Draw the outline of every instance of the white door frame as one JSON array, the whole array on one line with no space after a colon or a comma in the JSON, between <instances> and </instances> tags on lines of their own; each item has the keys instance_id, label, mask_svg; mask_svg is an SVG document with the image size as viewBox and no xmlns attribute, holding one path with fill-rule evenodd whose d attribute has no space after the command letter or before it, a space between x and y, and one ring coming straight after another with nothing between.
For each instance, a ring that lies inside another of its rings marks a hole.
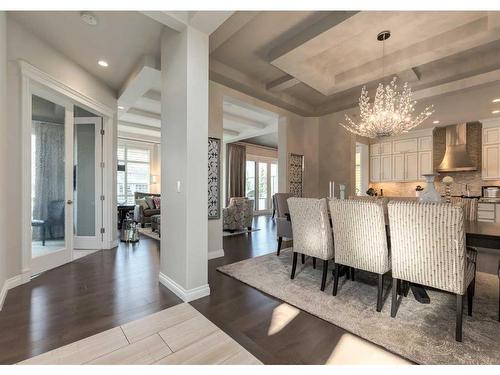
<instances>
[{"instance_id":1,"label":"white door frame","mask_svg":"<svg viewBox=\"0 0 500 375\"><path fill-rule=\"evenodd\" d=\"M103 233L101 233L101 228L104 228L103 223L103 202L100 197L103 195L102 182L103 173L102 166L103 159L102 150L102 136L101 132L102 126L102 122L101 117L74 117L74 125L83 124L81 125L94 124L95 144L95 148L94 152L95 156L94 162L95 190L94 198L95 210L95 221L94 236L78 236L74 233L74 249L103 249ZM78 211L78 196L73 196L73 214L75 209ZM75 228L75 222L73 222L74 226Z\"/></svg>"},{"instance_id":2,"label":"white door frame","mask_svg":"<svg viewBox=\"0 0 500 375\"><path fill-rule=\"evenodd\" d=\"M23 60L18 60L21 76L21 149L22 167L21 184L22 188L21 211L21 220L22 236L21 240L22 254L22 282L29 282L31 275L31 150L31 111L33 88L38 85L48 91L52 91L64 96L75 105L89 109L103 118L103 128L106 135L103 141L103 157L104 161L103 178L103 190L105 197L103 208L103 225L105 229L103 248L114 248L118 243L113 225L116 220L115 216L116 174L116 156L114 152L116 140L116 110L109 107L75 90Z\"/></svg>"}]
</instances>

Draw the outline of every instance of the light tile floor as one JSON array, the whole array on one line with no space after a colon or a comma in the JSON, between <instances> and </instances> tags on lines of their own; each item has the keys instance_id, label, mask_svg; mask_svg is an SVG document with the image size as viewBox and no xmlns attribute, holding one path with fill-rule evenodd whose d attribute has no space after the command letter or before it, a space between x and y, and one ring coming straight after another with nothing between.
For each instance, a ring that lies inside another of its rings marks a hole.
<instances>
[{"instance_id":1,"label":"light tile floor","mask_svg":"<svg viewBox=\"0 0 500 375\"><path fill-rule=\"evenodd\" d=\"M61 364L100 364L121 365L144 364L261 364L261 362L201 314L189 304L184 303L162 311L59 348L18 363L22 365Z\"/></svg>"}]
</instances>

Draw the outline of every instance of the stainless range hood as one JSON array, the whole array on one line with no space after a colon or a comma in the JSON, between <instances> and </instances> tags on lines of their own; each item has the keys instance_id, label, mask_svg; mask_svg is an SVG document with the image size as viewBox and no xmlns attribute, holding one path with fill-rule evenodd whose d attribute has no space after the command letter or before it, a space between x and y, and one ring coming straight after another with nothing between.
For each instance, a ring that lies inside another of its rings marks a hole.
<instances>
[{"instance_id":1,"label":"stainless range hood","mask_svg":"<svg viewBox=\"0 0 500 375\"><path fill-rule=\"evenodd\" d=\"M473 171L477 170L477 168L472 162L466 150L466 123L448 126L446 128L446 149L445 154L441 163L436 170L439 172L450 172Z\"/></svg>"}]
</instances>

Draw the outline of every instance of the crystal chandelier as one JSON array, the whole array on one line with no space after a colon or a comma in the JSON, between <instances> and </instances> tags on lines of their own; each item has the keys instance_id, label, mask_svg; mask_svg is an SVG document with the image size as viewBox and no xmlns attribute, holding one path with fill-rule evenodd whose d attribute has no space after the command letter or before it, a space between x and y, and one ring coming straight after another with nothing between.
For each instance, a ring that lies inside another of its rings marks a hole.
<instances>
[{"instance_id":1,"label":"crystal chandelier","mask_svg":"<svg viewBox=\"0 0 500 375\"><path fill-rule=\"evenodd\" d=\"M372 138L378 138L396 135L407 132L420 124L432 115L434 111L433 106L426 107L424 111L417 115L414 114L416 101L412 99L412 93L408 83L404 83L403 89L399 91L396 83L397 79L395 76L387 86L380 82L377 88L373 105L370 104L370 98L365 86L363 87L359 101L360 119L358 123L354 122L349 116L345 115L346 119L346 123L340 123L344 128L353 133L362 136ZM383 42L383 60L385 53L385 42L390 36L390 31L384 31L378 34L377 39Z\"/></svg>"}]
</instances>

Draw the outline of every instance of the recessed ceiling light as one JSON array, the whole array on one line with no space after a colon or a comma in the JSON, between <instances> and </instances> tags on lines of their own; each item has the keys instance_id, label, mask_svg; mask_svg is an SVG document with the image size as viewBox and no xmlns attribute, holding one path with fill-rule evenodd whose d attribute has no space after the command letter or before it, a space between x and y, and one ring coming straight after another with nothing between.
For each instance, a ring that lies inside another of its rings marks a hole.
<instances>
[{"instance_id":1,"label":"recessed ceiling light","mask_svg":"<svg viewBox=\"0 0 500 375\"><path fill-rule=\"evenodd\" d=\"M94 14L93 14L89 12L81 12L80 15L80 19L81 17L82 21L89 25L94 26L96 26L98 22L97 19Z\"/></svg>"},{"instance_id":2,"label":"recessed ceiling light","mask_svg":"<svg viewBox=\"0 0 500 375\"><path fill-rule=\"evenodd\" d=\"M433 124L438 124L441 122L439 120L435 120L434 122L433 120Z\"/></svg>"},{"instance_id":3,"label":"recessed ceiling light","mask_svg":"<svg viewBox=\"0 0 500 375\"><path fill-rule=\"evenodd\" d=\"M426 112L426 115L429 116L433 114L433 112Z\"/></svg>"},{"instance_id":4,"label":"recessed ceiling light","mask_svg":"<svg viewBox=\"0 0 500 375\"><path fill-rule=\"evenodd\" d=\"M103 67L107 67L110 65L104 60L99 60L98 62L98 66L99 65Z\"/></svg>"},{"instance_id":5,"label":"recessed ceiling light","mask_svg":"<svg viewBox=\"0 0 500 375\"><path fill-rule=\"evenodd\" d=\"M492 100L493 103L497 103L500 102L500 98L497 98Z\"/></svg>"},{"instance_id":6,"label":"recessed ceiling light","mask_svg":"<svg viewBox=\"0 0 500 375\"><path fill-rule=\"evenodd\" d=\"M500 110L494 110L490 113L495 114L500 113Z\"/></svg>"},{"instance_id":7,"label":"recessed ceiling light","mask_svg":"<svg viewBox=\"0 0 500 375\"><path fill-rule=\"evenodd\" d=\"M122 106L118 106L118 107L119 110L123 110L125 108Z\"/></svg>"}]
</instances>

